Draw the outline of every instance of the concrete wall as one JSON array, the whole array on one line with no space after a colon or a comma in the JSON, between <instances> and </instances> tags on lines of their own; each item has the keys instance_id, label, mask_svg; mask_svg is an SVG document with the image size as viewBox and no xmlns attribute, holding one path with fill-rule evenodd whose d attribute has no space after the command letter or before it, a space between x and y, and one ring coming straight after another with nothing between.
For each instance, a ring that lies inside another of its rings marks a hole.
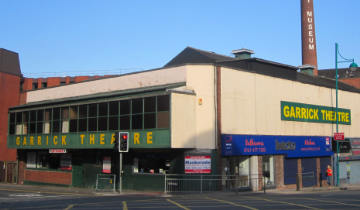
<instances>
[{"instance_id":1,"label":"concrete wall","mask_svg":"<svg viewBox=\"0 0 360 210\"><path fill-rule=\"evenodd\" d=\"M336 129L335 124L321 123L315 123L291 121L282 121L280 102L286 101L332 107L336 106L335 90L333 89L282 79L251 73L239 71L227 68L222 68L222 79L221 83L222 95L222 133L227 134L252 134L275 135L303 135L326 136L332 136ZM339 125L339 131L344 132L346 137L359 137L360 135L360 109L360 94L344 91L339 91L339 108L351 109L351 125Z\"/></svg>"},{"instance_id":2,"label":"concrete wall","mask_svg":"<svg viewBox=\"0 0 360 210\"><path fill-rule=\"evenodd\" d=\"M185 67L179 67L175 68L172 68L156 70L138 73L130 74L112 78L101 79L92 81L62 86L54 88L50 88L42 89L34 91L29 91L27 94L27 103L49 100L87 95L122 90L130 89L153 86L162 85L173 83L181 82L185 82Z\"/></svg>"},{"instance_id":3,"label":"concrete wall","mask_svg":"<svg viewBox=\"0 0 360 210\"><path fill-rule=\"evenodd\" d=\"M196 96L192 95L184 94L172 93L171 96L171 148L195 148L197 139L196 132Z\"/></svg>"},{"instance_id":4,"label":"concrete wall","mask_svg":"<svg viewBox=\"0 0 360 210\"><path fill-rule=\"evenodd\" d=\"M210 65L188 65L186 74L187 79L186 84L189 89L194 89L196 96L196 107L195 111L196 115L196 134L197 138L196 143L196 148L201 149L215 149L215 112L215 86L214 75L215 71L214 66Z\"/></svg>"}]
</instances>

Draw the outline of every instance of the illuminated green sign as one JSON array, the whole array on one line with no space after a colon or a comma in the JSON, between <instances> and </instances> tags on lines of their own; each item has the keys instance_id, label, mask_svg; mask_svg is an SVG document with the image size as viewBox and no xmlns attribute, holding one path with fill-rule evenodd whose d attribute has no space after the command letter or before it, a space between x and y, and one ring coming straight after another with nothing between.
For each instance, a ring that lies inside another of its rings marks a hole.
<instances>
[{"instance_id":1,"label":"illuminated green sign","mask_svg":"<svg viewBox=\"0 0 360 210\"><path fill-rule=\"evenodd\" d=\"M289 102L285 101L281 101L281 120L294 121L310 122L325 123L336 123L338 118L338 124L342 124L351 125L351 111L348 109L337 108L339 109L336 113L336 108L334 107L321 106L308 104Z\"/></svg>"}]
</instances>

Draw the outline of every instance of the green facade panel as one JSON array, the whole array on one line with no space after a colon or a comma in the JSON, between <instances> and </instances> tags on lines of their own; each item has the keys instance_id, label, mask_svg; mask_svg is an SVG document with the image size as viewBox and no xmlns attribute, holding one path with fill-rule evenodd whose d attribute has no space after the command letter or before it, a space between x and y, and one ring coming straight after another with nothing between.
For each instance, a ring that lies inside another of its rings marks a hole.
<instances>
[{"instance_id":1,"label":"green facade panel","mask_svg":"<svg viewBox=\"0 0 360 210\"><path fill-rule=\"evenodd\" d=\"M33 135L8 135L8 148L25 149L48 149L52 148L71 149L109 149L114 148L114 143L116 139L116 132L83 132L79 133L69 133ZM170 137L170 131L167 129L157 129L155 130L151 130L135 131L129 132L130 137L129 142L129 148L171 148Z\"/></svg>"}]
</instances>

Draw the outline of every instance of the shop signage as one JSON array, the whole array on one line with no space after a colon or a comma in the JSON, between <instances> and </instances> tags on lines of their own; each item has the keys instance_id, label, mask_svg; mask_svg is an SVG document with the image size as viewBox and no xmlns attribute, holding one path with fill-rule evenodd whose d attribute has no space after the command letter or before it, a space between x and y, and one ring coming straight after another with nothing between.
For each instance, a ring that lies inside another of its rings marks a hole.
<instances>
[{"instance_id":1,"label":"shop signage","mask_svg":"<svg viewBox=\"0 0 360 210\"><path fill-rule=\"evenodd\" d=\"M80 149L95 148L110 149L114 148L115 137L116 133L110 132L86 132L82 133L69 133L63 134L41 135L12 135L8 136L8 148L15 148L19 149L23 148L30 149L42 149L46 148L57 149ZM130 148L170 148L170 131L167 129L162 130L147 130L136 132L129 132L129 138Z\"/></svg>"},{"instance_id":2,"label":"shop signage","mask_svg":"<svg viewBox=\"0 0 360 210\"><path fill-rule=\"evenodd\" d=\"M360 140L359 138L355 138L350 140L351 144L352 155L355 156L360 156Z\"/></svg>"},{"instance_id":3,"label":"shop signage","mask_svg":"<svg viewBox=\"0 0 360 210\"><path fill-rule=\"evenodd\" d=\"M224 134L221 136L222 144L222 155L225 156L250 155L270 155L283 154L289 157L306 157L329 156L333 155L332 148L330 142L332 137L306 136L282 136L260 135L240 135Z\"/></svg>"},{"instance_id":4,"label":"shop signage","mask_svg":"<svg viewBox=\"0 0 360 210\"><path fill-rule=\"evenodd\" d=\"M333 143L332 148L335 153L339 152L340 153L349 153L351 149L350 139L346 139L342 141L341 140L333 141Z\"/></svg>"},{"instance_id":5,"label":"shop signage","mask_svg":"<svg viewBox=\"0 0 360 210\"><path fill-rule=\"evenodd\" d=\"M49 149L49 153L67 153L67 150L65 149Z\"/></svg>"},{"instance_id":6,"label":"shop signage","mask_svg":"<svg viewBox=\"0 0 360 210\"><path fill-rule=\"evenodd\" d=\"M334 133L334 140L344 140L345 138L344 137L344 133Z\"/></svg>"},{"instance_id":7,"label":"shop signage","mask_svg":"<svg viewBox=\"0 0 360 210\"><path fill-rule=\"evenodd\" d=\"M211 173L211 156L185 156L185 173L189 174L190 173Z\"/></svg>"},{"instance_id":8,"label":"shop signage","mask_svg":"<svg viewBox=\"0 0 360 210\"><path fill-rule=\"evenodd\" d=\"M336 113L336 108L334 107L321 106L308 104L289 102L285 101L281 101L281 120L290 121L314 122L319 123L336 123L338 118L338 124L342 124L351 125L351 111L348 109L337 108L339 109Z\"/></svg>"}]
</instances>

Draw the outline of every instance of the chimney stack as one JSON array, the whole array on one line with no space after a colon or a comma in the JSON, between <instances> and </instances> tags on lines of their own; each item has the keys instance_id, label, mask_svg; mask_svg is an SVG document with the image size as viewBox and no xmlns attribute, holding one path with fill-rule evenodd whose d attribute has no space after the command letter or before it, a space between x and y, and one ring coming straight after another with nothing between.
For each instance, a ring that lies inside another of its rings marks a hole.
<instances>
[{"instance_id":1,"label":"chimney stack","mask_svg":"<svg viewBox=\"0 0 360 210\"><path fill-rule=\"evenodd\" d=\"M232 52L235 56L235 58L239 60L242 59L247 59L251 58L251 54L254 54L254 51L248 49L242 48L241 49L235 50L232 51Z\"/></svg>"},{"instance_id":2,"label":"chimney stack","mask_svg":"<svg viewBox=\"0 0 360 210\"><path fill-rule=\"evenodd\" d=\"M315 29L314 17L313 0L301 0L301 16L302 50L302 64L303 66L308 65L314 66L313 75L316 76L318 75L317 62L317 52L316 48Z\"/></svg>"}]
</instances>

